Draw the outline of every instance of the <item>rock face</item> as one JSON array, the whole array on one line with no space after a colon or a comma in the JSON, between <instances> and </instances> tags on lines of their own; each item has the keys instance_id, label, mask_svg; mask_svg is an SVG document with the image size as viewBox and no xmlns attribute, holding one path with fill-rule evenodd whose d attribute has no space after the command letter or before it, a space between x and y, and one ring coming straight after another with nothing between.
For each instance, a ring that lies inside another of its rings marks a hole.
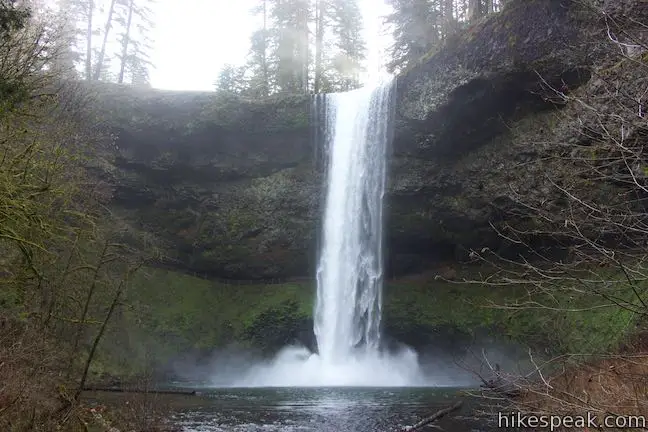
<instances>
[{"instance_id":1,"label":"rock face","mask_svg":"<svg viewBox=\"0 0 648 432\"><path fill-rule=\"evenodd\" d=\"M520 217L520 210L510 198L512 183L519 194L525 194L538 185L531 177L546 168L535 164L536 172L527 165L538 161L540 150L529 138L530 131L542 129L543 115L554 114L559 107L552 100L553 89L576 89L590 78L591 49L586 47L579 51L573 50L585 40L585 23L580 22L577 10L567 6L569 2L532 0L512 3L502 12L476 23L464 33L399 77L396 128L392 165L392 181L389 205L391 254L396 272L417 271L426 266L425 259L462 259L470 248L492 247L505 254L509 247L491 226Z\"/></svg>"},{"instance_id":2,"label":"rock face","mask_svg":"<svg viewBox=\"0 0 648 432\"><path fill-rule=\"evenodd\" d=\"M309 137L309 99L305 97L288 97L259 103L212 93L182 93L132 89L111 86L96 88L98 111L106 126L116 136L117 153L114 163L106 173L115 186L114 207L127 221L152 234L165 245L166 263L189 271L223 278L260 279L305 275L313 264L320 178L312 170L313 150Z\"/></svg>"},{"instance_id":3,"label":"rock face","mask_svg":"<svg viewBox=\"0 0 648 432\"><path fill-rule=\"evenodd\" d=\"M521 217L509 194L512 186L520 193L533 193L541 187L535 179L547 167L538 162L541 152L529 142L529 130L542 134L542 129L551 127L549 117L560 108L551 100L552 88L573 90L589 80L593 49L587 43L585 24L572 3L549 0L514 2L502 12L486 18L398 77L395 136L390 163L387 223L390 271L392 275L422 270L432 261L465 256L467 249L485 247L507 249L490 225ZM114 208L132 223L166 243L167 263L182 269L224 278L253 279L288 278L314 274L323 175L317 168L309 97L282 97L259 102L213 93L177 93L110 86L96 88L96 106L105 126L117 136L116 160L103 172L116 186Z\"/></svg>"}]
</instances>

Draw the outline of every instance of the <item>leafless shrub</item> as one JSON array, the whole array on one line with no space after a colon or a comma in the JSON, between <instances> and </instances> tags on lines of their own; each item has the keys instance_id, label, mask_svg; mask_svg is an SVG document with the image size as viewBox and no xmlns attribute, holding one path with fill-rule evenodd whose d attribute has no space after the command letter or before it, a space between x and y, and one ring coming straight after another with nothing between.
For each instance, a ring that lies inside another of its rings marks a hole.
<instances>
[{"instance_id":1,"label":"leafless shrub","mask_svg":"<svg viewBox=\"0 0 648 432\"><path fill-rule=\"evenodd\" d=\"M88 113L84 110L91 95L65 79L57 65L63 45L58 37L57 27L45 22L32 21L0 39L0 181L0 325L4 326L0 334L0 430L76 430L85 428L96 419L81 409L81 395L97 350L115 311L121 307L132 276L154 254L154 248L143 253L121 242L124 225L105 207L112 195L111 186L89 175L87 161L107 141L96 128L87 125Z\"/></svg>"},{"instance_id":2,"label":"leafless shrub","mask_svg":"<svg viewBox=\"0 0 648 432\"><path fill-rule=\"evenodd\" d=\"M496 271L480 283L526 287L526 295L511 303L490 306L516 311L532 309L540 313L586 314L604 308L625 310L630 318L626 332L630 335L642 334L648 313L648 205L648 117L646 100L648 93L648 16L637 2L582 1L592 22L598 24L598 55L602 55L589 83L580 89L556 88L543 80L546 99L564 107L555 114L557 122L551 140L527 144L541 151L546 170L538 182L538 194L526 197L511 185L509 198L518 208L517 221L492 226L505 240L527 252L524 258L509 260L490 250L472 251L471 258L490 264ZM622 349L618 346L613 351L565 352L551 358L541 358L529 350L529 360L534 366L530 374L508 374L489 364L488 373L483 379L485 395L499 411L504 406L532 413L577 414L592 412L611 414L646 414L648 389L648 349L640 338Z\"/></svg>"}]
</instances>

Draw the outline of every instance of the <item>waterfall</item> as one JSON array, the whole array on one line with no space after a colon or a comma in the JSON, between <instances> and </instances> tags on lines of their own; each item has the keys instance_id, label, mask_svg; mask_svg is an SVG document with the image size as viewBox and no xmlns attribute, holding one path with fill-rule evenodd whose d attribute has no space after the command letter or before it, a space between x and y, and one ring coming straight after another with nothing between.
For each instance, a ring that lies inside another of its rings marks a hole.
<instances>
[{"instance_id":1,"label":"waterfall","mask_svg":"<svg viewBox=\"0 0 648 432\"><path fill-rule=\"evenodd\" d=\"M326 172L325 196L317 271L317 295L314 316L314 330L317 340L318 353L312 353L303 347L287 346L269 363L254 367L237 386L402 386L423 385L416 352L406 347L395 353L382 351L380 338L383 274L383 201L385 192L387 152L391 139L395 90L395 80L391 76L374 87L366 87L344 93L314 96L311 114L314 121L313 136L319 144L315 150L317 170Z\"/></svg>"},{"instance_id":2,"label":"waterfall","mask_svg":"<svg viewBox=\"0 0 648 432\"><path fill-rule=\"evenodd\" d=\"M374 88L361 88L350 92L327 95L326 114L331 126L324 128L323 142L327 143L329 156L321 247L317 272L317 294L314 329L322 363L344 362L357 351L377 352L380 344L380 326L382 301L383 263L382 249L383 203L386 175L386 153L391 131L393 98L395 87L394 80L390 78Z\"/></svg>"}]
</instances>

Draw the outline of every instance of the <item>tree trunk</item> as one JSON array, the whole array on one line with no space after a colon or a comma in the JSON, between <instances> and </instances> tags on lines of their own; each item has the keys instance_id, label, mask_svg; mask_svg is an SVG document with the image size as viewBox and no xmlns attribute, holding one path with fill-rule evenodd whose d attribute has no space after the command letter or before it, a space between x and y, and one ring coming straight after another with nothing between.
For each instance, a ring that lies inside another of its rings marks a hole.
<instances>
[{"instance_id":1,"label":"tree trunk","mask_svg":"<svg viewBox=\"0 0 648 432\"><path fill-rule=\"evenodd\" d=\"M86 48L86 60L85 64L86 74L86 80L92 80L92 42L93 20L94 4L94 0L88 0L87 21Z\"/></svg>"},{"instance_id":2,"label":"tree trunk","mask_svg":"<svg viewBox=\"0 0 648 432\"><path fill-rule=\"evenodd\" d=\"M450 36L454 31L454 17L453 13L454 7L454 0L444 0L444 6L443 10L444 18L444 37L446 38Z\"/></svg>"},{"instance_id":3,"label":"tree trunk","mask_svg":"<svg viewBox=\"0 0 648 432\"><path fill-rule=\"evenodd\" d=\"M481 15L481 1L479 0L469 0L469 8L468 10L469 20L474 20L478 19Z\"/></svg>"},{"instance_id":4,"label":"tree trunk","mask_svg":"<svg viewBox=\"0 0 648 432\"><path fill-rule=\"evenodd\" d=\"M130 33L132 21L133 12L134 8L134 0L130 0L129 4L128 15L124 37L122 44L121 63L120 67L120 71L118 79L118 83L123 83L126 63L127 59L128 45L130 41Z\"/></svg>"},{"instance_id":5,"label":"tree trunk","mask_svg":"<svg viewBox=\"0 0 648 432\"><path fill-rule=\"evenodd\" d=\"M319 93L321 89L322 73L323 48L324 30L324 9L323 0L316 0L316 43L315 47L316 53L315 64L314 93Z\"/></svg>"},{"instance_id":6,"label":"tree trunk","mask_svg":"<svg viewBox=\"0 0 648 432\"><path fill-rule=\"evenodd\" d=\"M267 97L269 94L269 76L267 59L268 43L267 16L267 0L263 0L263 42L262 65L263 82L262 95Z\"/></svg>"},{"instance_id":7,"label":"tree trunk","mask_svg":"<svg viewBox=\"0 0 648 432\"><path fill-rule=\"evenodd\" d=\"M446 416L454 411L458 410L462 407L463 403L462 401L457 401L456 403L449 407L442 409L431 415L425 418L414 425L403 428L402 431L406 431L410 432L417 431L429 425L439 419Z\"/></svg>"},{"instance_id":8,"label":"tree trunk","mask_svg":"<svg viewBox=\"0 0 648 432\"><path fill-rule=\"evenodd\" d=\"M302 15L300 16L301 54L300 58L301 64L301 72L300 83L301 89L304 93L308 93L308 83L309 61L309 31L308 27L309 15L309 2L304 1L302 5Z\"/></svg>"},{"instance_id":9,"label":"tree trunk","mask_svg":"<svg viewBox=\"0 0 648 432\"><path fill-rule=\"evenodd\" d=\"M70 377L73 369L79 345L80 345L90 305L99 281L100 270L105 261L104 261L108 248L108 242L106 242L99 257L97 264L94 268L93 271L92 281L88 291L77 329L72 350L70 356L68 366L67 377Z\"/></svg>"},{"instance_id":10,"label":"tree trunk","mask_svg":"<svg viewBox=\"0 0 648 432\"><path fill-rule=\"evenodd\" d=\"M494 13L494 0L486 0L486 13L489 14Z\"/></svg>"},{"instance_id":11,"label":"tree trunk","mask_svg":"<svg viewBox=\"0 0 648 432\"><path fill-rule=\"evenodd\" d=\"M98 59L96 68L94 76L94 80L97 81L99 80L101 72L103 65L108 37L110 31L112 26L112 19L116 2L116 0L111 0L108 16L105 27L103 40L100 53Z\"/></svg>"},{"instance_id":12,"label":"tree trunk","mask_svg":"<svg viewBox=\"0 0 648 432\"><path fill-rule=\"evenodd\" d=\"M125 281L121 280L117 289L108 311L97 335L94 340L90 351L86 360L82 376L74 396L74 400L78 401L80 396L84 389L88 374L89 369L99 344L105 332L108 323L122 295Z\"/></svg>"}]
</instances>

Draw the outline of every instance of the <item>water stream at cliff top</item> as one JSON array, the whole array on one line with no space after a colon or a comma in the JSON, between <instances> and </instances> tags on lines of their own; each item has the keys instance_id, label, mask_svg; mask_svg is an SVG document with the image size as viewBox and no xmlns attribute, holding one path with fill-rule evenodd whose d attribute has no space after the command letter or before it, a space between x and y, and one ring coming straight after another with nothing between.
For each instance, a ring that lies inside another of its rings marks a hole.
<instances>
[{"instance_id":1,"label":"water stream at cliff top","mask_svg":"<svg viewBox=\"0 0 648 432\"><path fill-rule=\"evenodd\" d=\"M324 118L317 119L327 125L323 128L327 171L326 196L324 208L322 234L317 271L317 296L314 317L314 331L317 341L318 353L313 353L302 347L288 347L281 351L271 363L254 369L240 384L246 386L399 386L422 385L416 352L406 348L397 353L388 353L381 348L381 320L383 271L383 203L387 171L386 166L387 150L390 144L395 90L395 80L391 77L381 80L377 85L325 96Z\"/></svg>"}]
</instances>

